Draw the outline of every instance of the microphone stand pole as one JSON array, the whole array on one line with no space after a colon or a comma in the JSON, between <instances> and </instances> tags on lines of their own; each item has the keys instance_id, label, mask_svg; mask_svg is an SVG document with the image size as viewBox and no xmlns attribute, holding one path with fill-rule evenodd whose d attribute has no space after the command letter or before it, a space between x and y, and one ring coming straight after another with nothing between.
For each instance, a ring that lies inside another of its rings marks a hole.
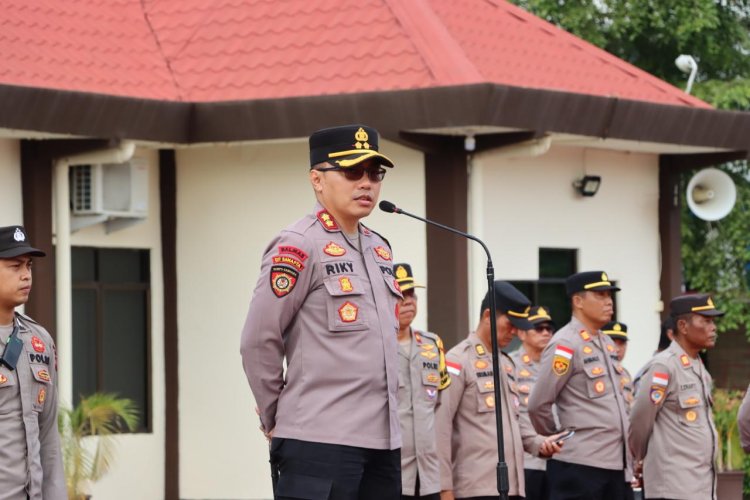
<instances>
[{"instance_id":1,"label":"microphone stand pole","mask_svg":"<svg viewBox=\"0 0 750 500\"><path fill-rule=\"evenodd\" d=\"M497 487L501 500L507 500L509 490L508 467L505 461L503 428L501 407L502 403L500 384L499 348L497 338L496 309L496 300L494 288L494 269L488 248L479 238L444 225L412 214L394 206L392 212L405 215L456 234L463 236L480 244L486 253L487 259L487 267L486 272L488 288L490 313L491 343L494 387L496 431L498 452L498 463L496 468L497 482Z\"/></svg>"}]
</instances>

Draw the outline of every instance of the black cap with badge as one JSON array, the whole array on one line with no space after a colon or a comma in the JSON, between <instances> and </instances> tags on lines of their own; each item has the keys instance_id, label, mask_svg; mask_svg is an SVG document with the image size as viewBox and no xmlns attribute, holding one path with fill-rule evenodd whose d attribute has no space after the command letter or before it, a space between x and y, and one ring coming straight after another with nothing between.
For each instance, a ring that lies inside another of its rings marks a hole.
<instances>
[{"instance_id":1,"label":"black cap with badge","mask_svg":"<svg viewBox=\"0 0 750 500\"><path fill-rule=\"evenodd\" d=\"M309 137L310 161L311 167L321 163L329 163L334 166L344 168L352 167L368 159L372 159L381 165L388 167L394 167L393 161L380 153L378 144L379 140L378 133L374 128L363 125L356 124L323 129L315 132Z\"/></svg>"},{"instance_id":2,"label":"black cap with badge","mask_svg":"<svg viewBox=\"0 0 750 500\"><path fill-rule=\"evenodd\" d=\"M28 239L25 231L22 226L8 226L4 227L0 227L0 258L11 258L23 255L29 255L43 257L46 255L44 251L31 247L28 243Z\"/></svg>"},{"instance_id":3,"label":"black cap with badge","mask_svg":"<svg viewBox=\"0 0 750 500\"><path fill-rule=\"evenodd\" d=\"M614 339L628 340L628 329L626 324L621 322L610 322L605 325L601 328L602 333L606 334Z\"/></svg>"},{"instance_id":4,"label":"black cap with badge","mask_svg":"<svg viewBox=\"0 0 750 500\"><path fill-rule=\"evenodd\" d=\"M549 312L549 308L542 306L533 306L529 311L529 315L528 319L534 326L538 326L547 323L551 324L554 328L556 326Z\"/></svg>"},{"instance_id":5,"label":"black cap with badge","mask_svg":"<svg viewBox=\"0 0 750 500\"><path fill-rule=\"evenodd\" d=\"M498 314L503 314L507 315L511 323L516 327L523 330L529 330L534 328L534 325L528 320L531 303L529 299L521 292L508 282L502 281L494 281L495 298ZM489 293L486 293L481 305L481 314L485 309L489 309Z\"/></svg>"},{"instance_id":6,"label":"black cap with badge","mask_svg":"<svg viewBox=\"0 0 750 500\"><path fill-rule=\"evenodd\" d=\"M404 263L399 263L393 265L393 271L397 282L402 292L415 288L425 288L424 286L415 282L413 275L411 265Z\"/></svg>"},{"instance_id":7,"label":"black cap with badge","mask_svg":"<svg viewBox=\"0 0 750 500\"><path fill-rule=\"evenodd\" d=\"M674 318L684 314L692 313L710 317L719 316L723 316L725 312L717 310L709 294L691 294L689 295L684 295L673 298L670 303L670 315Z\"/></svg>"},{"instance_id":8,"label":"black cap with badge","mask_svg":"<svg viewBox=\"0 0 750 500\"><path fill-rule=\"evenodd\" d=\"M605 272L601 271L587 271L577 273L570 276L566 279L566 291L569 296L579 292L590 291L604 291L608 290L615 291L620 291L620 288L613 285Z\"/></svg>"}]
</instances>

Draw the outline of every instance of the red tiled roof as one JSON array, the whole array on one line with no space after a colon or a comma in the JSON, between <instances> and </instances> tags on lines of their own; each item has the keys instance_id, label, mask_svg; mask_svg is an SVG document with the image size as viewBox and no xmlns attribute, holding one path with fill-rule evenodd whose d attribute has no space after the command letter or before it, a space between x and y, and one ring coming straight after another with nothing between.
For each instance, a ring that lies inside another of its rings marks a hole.
<instances>
[{"instance_id":1,"label":"red tiled roof","mask_svg":"<svg viewBox=\"0 0 750 500\"><path fill-rule=\"evenodd\" d=\"M142 0L57 0L2 0L3 15L0 21L0 84L48 88L171 101L212 102L421 88L485 82L696 107L709 107L703 102L593 46L502 0Z\"/></svg>"}]
</instances>

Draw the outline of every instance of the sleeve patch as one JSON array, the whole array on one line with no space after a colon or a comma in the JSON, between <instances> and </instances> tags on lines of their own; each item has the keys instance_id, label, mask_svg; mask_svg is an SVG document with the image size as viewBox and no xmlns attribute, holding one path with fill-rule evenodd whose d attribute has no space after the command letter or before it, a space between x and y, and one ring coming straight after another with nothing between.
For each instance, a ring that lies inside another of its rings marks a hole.
<instances>
[{"instance_id":1,"label":"sleeve patch","mask_svg":"<svg viewBox=\"0 0 750 500\"><path fill-rule=\"evenodd\" d=\"M562 345L557 345L554 354L552 366L552 370L557 376L561 376L568 372L570 365L570 360L572 359L574 351L569 347Z\"/></svg>"},{"instance_id":2,"label":"sleeve patch","mask_svg":"<svg viewBox=\"0 0 750 500\"><path fill-rule=\"evenodd\" d=\"M280 298L289 294L293 289L297 281L299 273L296 270L284 265L275 265L271 267L270 278L270 283L273 293Z\"/></svg>"},{"instance_id":3,"label":"sleeve patch","mask_svg":"<svg viewBox=\"0 0 750 500\"><path fill-rule=\"evenodd\" d=\"M308 257L307 253L301 249L295 246L287 245L282 245L278 247L278 249L280 254L287 254L296 256L299 260L304 262Z\"/></svg>"},{"instance_id":4,"label":"sleeve patch","mask_svg":"<svg viewBox=\"0 0 750 500\"><path fill-rule=\"evenodd\" d=\"M461 372L462 368L461 364L454 362L450 361L446 361L447 370L449 374L455 376L459 376Z\"/></svg>"}]
</instances>

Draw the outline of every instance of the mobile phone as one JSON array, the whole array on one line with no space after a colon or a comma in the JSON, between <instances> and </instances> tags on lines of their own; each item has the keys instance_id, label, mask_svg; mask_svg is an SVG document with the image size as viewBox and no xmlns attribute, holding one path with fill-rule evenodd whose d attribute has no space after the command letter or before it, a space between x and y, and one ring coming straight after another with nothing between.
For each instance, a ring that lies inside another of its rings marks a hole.
<instances>
[{"instance_id":1,"label":"mobile phone","mask_svg":"<svg viewBox=\"0 0 750 500\"><path fill-rule=\"evenodd\" d=\"M569 439L575 435L575 430L571 430L565 434L557 439L556 443L561 443Z\"/></svg>"}]
</instances>

